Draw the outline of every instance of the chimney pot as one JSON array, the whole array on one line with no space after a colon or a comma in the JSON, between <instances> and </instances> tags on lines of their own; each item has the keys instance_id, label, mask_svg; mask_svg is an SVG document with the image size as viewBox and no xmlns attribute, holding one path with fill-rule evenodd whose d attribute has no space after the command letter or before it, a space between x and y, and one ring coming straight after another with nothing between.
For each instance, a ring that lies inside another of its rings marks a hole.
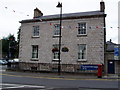
<instances>
[{"instance_id":1,"label":"chimney pot","mask_svg":"<svg viewBox=\"0 0 120 90\"><path fill-rule=\"evenodd\" d=\"M101 12L105 12L105 4L103 0L101 0L100 5L100 10Z\"/></svg>"}]
</instances>

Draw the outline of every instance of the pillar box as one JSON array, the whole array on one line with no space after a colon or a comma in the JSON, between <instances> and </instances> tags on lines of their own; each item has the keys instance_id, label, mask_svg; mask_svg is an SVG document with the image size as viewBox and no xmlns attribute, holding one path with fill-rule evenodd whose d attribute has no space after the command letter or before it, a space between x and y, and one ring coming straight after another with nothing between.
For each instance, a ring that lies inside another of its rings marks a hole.
<instances>
[{"instance_id":1,"label":"pillar box","mask_svg":"<svg viewBox=\"0 0 120 90\"><path fill-rule=\"evenodd\" d=\"M97 73L98 78L102 78L102 64L98 64L98 75Z\"/></svg>"}]
</instances>

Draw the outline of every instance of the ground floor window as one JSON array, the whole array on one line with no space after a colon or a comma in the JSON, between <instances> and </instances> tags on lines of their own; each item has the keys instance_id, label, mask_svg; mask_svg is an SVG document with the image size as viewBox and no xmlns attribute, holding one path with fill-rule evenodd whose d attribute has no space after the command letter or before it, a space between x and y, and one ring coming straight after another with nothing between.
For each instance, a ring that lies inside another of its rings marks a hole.
<instances>
[{"instance_id":1,"label":"ground floor window","mask_svg":"<svg viewBox=\"0 0 120 90\"><path fill-rule=\"evenodd\" d=\"M38 45L32 45L32 58L38 58Z\"/></svg>"},{"instance_id":2,"label":"ground floor window","mask_svg":"<svg viewBox=\"0 0 120 90\"><path fill-rule=\"evenodd\" d=\"M57 59L55 60L59 59L59 52L54 52L53 55L53 59Z\"/></svg>"},{"instance_id":3,"label":"ground floor window","mask_svg":"<svg viewBox=\"0 0 120 90\"><path fill-rule=\"evenodd\" d=\"M78 44L78 59L86 59L86 45L84 44Z\"/></svg>"},{"instance_id":4,"label":"ground floor window","mask_svg":"<svg viewBox=\"0 0 120 90\"><path fill-rule=\"evenodd\" d=\"M53 51L52 49L53 55L53 60L58 60L59 58L59 44L54 44L53 47Z\"/></svg>"}]
</instances>

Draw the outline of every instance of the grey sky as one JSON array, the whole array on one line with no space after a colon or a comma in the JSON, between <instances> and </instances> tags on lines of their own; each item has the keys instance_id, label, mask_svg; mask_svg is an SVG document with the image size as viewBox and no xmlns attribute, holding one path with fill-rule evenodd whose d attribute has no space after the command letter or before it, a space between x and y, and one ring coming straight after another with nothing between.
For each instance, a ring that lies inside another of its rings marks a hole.
<instances>
[{"instance_id":1,"label":"grey sky","mask_svg":"<svg viewBox=\"0 0 120 90\"><path fill-rule=\"evenodd\" d=\"M15 35L16 36L17 36L17 32L20 25L19 21L26 19L32 19L33 17L33 10L37 7L42 11L44 15L46 15L59 14L59 10L56 6L58 2L62 2L63 6L63 13L70 13L79 12L92 11L99 10L100 8L100 1L102 0L0 0L0 34L0 38L1 38L10 34L10 33ZM112 39L113 42L118 43L118 4L119 0L104 0L106 6L106 10L105 13L107 14L106 21L106 22L107 40Z\"/></svg>"}]
</instances>

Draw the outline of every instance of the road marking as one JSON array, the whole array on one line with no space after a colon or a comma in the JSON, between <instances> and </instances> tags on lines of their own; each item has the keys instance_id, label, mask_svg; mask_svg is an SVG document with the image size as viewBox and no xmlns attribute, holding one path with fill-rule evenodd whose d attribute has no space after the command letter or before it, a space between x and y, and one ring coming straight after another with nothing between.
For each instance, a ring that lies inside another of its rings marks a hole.
<instances>
[{"instance_id":1,"label":"road marking","mask_svg":"<svg viewBox=\"0 0 120 90\"><path fill-rule=\"evenodd\" d=\"M7 70L0 70L0 72L5 72Z\"/></svg>"},{"instance_id":2,"label":"road marking","mask_svg":"<svg viewBox=\"0 0 120 90\"><path fill-rule=\"evenodd\" d=\"M119 81L120 79L115 78L117 79L109 79L99 78L101 79L93 78L66 78L62 77L64 78L58 77L48 77L34 76L30 76L26 75L26 76L21 75L17 75L7 74L2 74L4 73L0 74L1 75L9 76L18 77L22 77L35 78L41 78L50 79L54 79L67 80L102 80L115 81Z\"/></svg>"},{"instance_id":3,"label":"road marking","mask_svg":"<svg viewBox=\"0 0 120 90\"><path fill-rule=\"evenodd\" d=\"M5 83L1 83L0 85L3 85L8 86L6 85L11 86L18 86L18 84L11 84Z\"/></svg>"},{"instance_id":4,"label":"road marking","mask_svg":"<svg viewBox=\"0 0 120 90\"><path fill-rule=\"evenodd\" d=\"M0 85L4 86L4 88L1 89L5 89L16 88L39 88L44 89L46 87L44 86L31 85L27 85L17 84L11 84L5 83L3 84L4 83L0 84ZM7 87L5 87L5 86L6 86Z\"/></svg>"}]
</instances>

